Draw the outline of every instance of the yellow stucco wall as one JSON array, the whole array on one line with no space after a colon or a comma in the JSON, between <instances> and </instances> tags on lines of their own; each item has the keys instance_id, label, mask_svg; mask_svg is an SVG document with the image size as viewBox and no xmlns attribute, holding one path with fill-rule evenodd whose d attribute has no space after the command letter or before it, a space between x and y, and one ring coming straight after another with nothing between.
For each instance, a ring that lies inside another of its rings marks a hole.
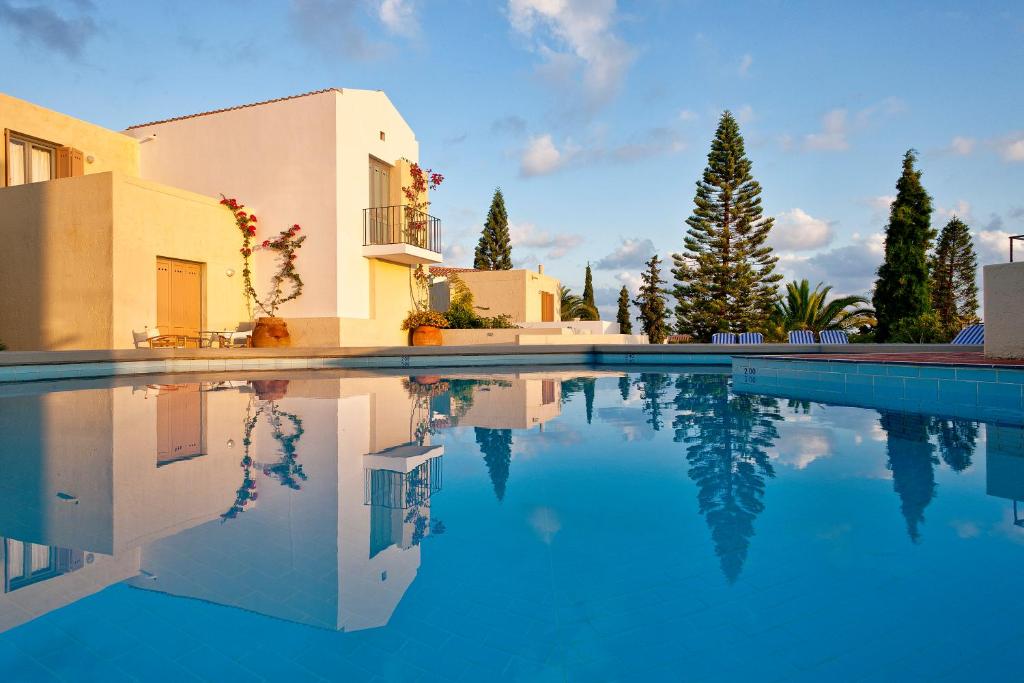
<instances>
[{"instance_id":1,"label":"yellow stucco wall","mask_svg":"<svg viewBox=\"0 0 1024 683\"><path fill-rule=\"evenodd\" d=\"M59 146L70 146L81 150L86 157L92 157L93 161L84 163L84 174L90 174L115 171L137 176L139 172L139 142L129 136L106 129L8 95L0 92L0 130L6 129L53 143ZM0 177L0 188L6 183L6 147L0 145Z\"/></svg>"},{"instance_id":2,"label":"yellow stucco wall","mask_svg":"<svg viewBox=\"0 0 1024 683\"><path fill-rule=\"evenodd\" d=\"M155 260L158 256L203 263L203 328L213 330L231 330L248 317L241 280L242 260L240 253L241 239L230 211L211 198L148 181L114 175L113 281L114 285L113 324L115 349L132 347L131 331L156 326ZM229 269L235 273L231 276L226 275Z\"/></svg>"},{"instance_id":3,"label":"yellow stucco wall","mask_svg":"<svg viewBox=\"0 0 1024 683\"><path fill-rule=\"evenodd\" d=\"M4 264L0 271L0 337L10 350L98 349L111 347L113 314L112 242L111 237L113 206L111 178L109 174L57 180L0 189L0 238L4 245Z\"/></svg>"},{"instance_id":4,"label":"yellow stucco wall","mask_svg":"<svg viewBox=\"0 0 1024 683\"><path fill-rule=\"evenodd\" d=\"M554 295L554 321L560 320L559 295L559 280L530 270L508 270L506 271L476 271L462 272L458 274L474 294L474 304L482 316L509 315L514 322L541 322L541 292L548 292Z\"/></svg>"},{"instance_id":5,"label":"yellow stucco wall","mask_svg":"<svg viewBox=\"0 0 1024 683\"><path fill-rule=\"evenodd\" d=\"M207 329L231 329L248 316L241 296L239 238L231 214L213 199L114 173L103 173L0 189L0 238L8 248L0 278L0 337L11 350L48 350L132 348L132 330L156 326L156 257L161 256L204 263L203 320ZM226 277L227 268L235 269L235 277Z\"/></svg>"}]
</instances>

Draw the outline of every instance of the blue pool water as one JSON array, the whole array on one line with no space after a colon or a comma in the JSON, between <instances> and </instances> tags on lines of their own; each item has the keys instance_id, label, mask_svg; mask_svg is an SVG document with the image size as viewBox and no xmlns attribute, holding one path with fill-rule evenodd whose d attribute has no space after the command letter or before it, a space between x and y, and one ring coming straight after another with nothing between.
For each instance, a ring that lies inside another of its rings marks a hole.
<instances>
[{"instance_id":1,"label":"blue pool water","mask_svg":"<svg viewBox=\"0 0 1024 683\"><path fill-rule=\"evenodd\" d=\"M141 378L3 387L0 397L0 681L230 680L353 681L486 680L884 681L1016 679L1024 662L1019 643L1024 631L1024 427L945 416L832 405L734 390L725 369L577 368L396 374L349 371L177 379Z\"/></svg>"}]
</instances>

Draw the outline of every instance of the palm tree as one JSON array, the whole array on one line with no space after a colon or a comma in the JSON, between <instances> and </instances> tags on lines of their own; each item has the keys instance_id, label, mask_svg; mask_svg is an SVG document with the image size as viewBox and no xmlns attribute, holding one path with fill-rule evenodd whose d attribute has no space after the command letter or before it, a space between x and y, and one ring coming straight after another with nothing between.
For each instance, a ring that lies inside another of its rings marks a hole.
<instances>
[{"instance_id":1,"label":"palm tree","mask_svg":"<svg viewBox=\"0 0 1024 683\"><path fill-rule=\"evenodd\" d=\"M787 283L787 296L776 304L776 316L786 330L811 330L818 333L824 330L852 330L865 325L875 324L875 311L865 305L869 303L865 297L853 295L828 299L832 286L820 283L811 292L808 279Z\"/></svg>"},{"instance_id":2,"label":"palm tree","mask_svg":"<svg viewBox=\"0 0 1024 683\"><path fill-rule=\"evenodd\" d=\"M581 296L572 293L571 289L565 286L559 286L561 318L564 322L576 319L585 320L598 320L596 309L586 303Z\"/></svg>"}]
</instances>

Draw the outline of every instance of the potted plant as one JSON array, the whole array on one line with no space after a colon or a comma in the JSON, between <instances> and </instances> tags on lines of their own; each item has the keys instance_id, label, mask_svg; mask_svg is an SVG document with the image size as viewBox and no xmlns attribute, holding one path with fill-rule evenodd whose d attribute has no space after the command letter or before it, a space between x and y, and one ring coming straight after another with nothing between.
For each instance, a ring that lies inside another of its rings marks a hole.
<instances>
[{"instance_id":1,"label":"potted plant","mask_svg":"<svg viewBox=\"0 0 1024 683\"><path fill-rule=\"evenodd\" d=\"M443 344L441 329L448 327L448 322L444 315L438 312L430 310L409 311L409 313L402 324L402 330L411 330L411 342L413 346L439 346Z\"/></svg>"},{"instance_id":2,"label":"potted plant","mask_svg":"<svg viewBox=\"0 0 1024 683\"><path fill-rule=\"evenodd\" d=\"M285 320L276 316L277 309L284 303L298 298L302 293L304 284L296 269L297 252L306 239L305 235L299 236L300 226L296 224L280 232L274 239L265 239L257 246L252 245L256 234L257 217L245 211L245 206L222 195L221 203L232 211L243 240L240 252L243 257L242 277L244 293L251 316L253 303L266 315L257 318L251 337L253 347L287 347L292 344ZM252 284L251 257L254 251L269 250L275 253L279 270L272 276L270 289L265 297L261 298Z\"/></svg>"}]
</instances>

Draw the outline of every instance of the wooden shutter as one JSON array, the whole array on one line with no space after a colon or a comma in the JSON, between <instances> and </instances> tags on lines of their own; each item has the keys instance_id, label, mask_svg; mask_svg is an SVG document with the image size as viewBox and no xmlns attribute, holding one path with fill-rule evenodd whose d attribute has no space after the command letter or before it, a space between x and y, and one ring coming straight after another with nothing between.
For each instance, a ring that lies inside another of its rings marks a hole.
<instances>
[{"instance_id":1,"label":"wooden shutter","mask_svg":"<svg viewBox=\"0 0 1024 683\"><path fill-rule=\"evenodd\" d=\"M157 465L162 466L170 463L204 454L202 394L199 384L163 385L157 397Z\"/></svg>"},{"instance_id":2,"label":"wooden shutter","mask_svg":"<svg viewBox=\"0 0 1024 683\"><path fill-rule=\"evenodd\" d=\"M84 173L84 158L83 154L80 150L66 146L56 149L56 169L55 178L81 177Z\"/></svg>"},{"instance_id":3,"label":"wooden shutter","mask_svg":"<svg viewBox=\"0 0 1024 683\"><path fill-rule=\"evenodd\" d=\"M157 283L157 316L156 325L161 334L179 334L196 338L201 327L202 291L202 264L159 258L156 265Z\"/></svg>"}]
</instances>

